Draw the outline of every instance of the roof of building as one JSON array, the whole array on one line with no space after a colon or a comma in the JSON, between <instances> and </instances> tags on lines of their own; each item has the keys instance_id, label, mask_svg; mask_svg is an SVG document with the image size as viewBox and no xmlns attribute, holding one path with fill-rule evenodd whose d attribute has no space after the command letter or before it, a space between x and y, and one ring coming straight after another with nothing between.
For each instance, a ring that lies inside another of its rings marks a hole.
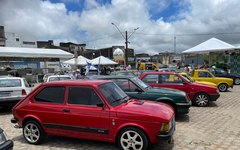
<instances>
[{"instance_id":1,"label":"roof of building","mask_svg":"<svg viewBox=\"0 0 240 150\"><path fill-rule=\"evenodd\" d=\"M67 58L73 58L73 54L70 53L62 50L60 49L51 49L35 48L31 48L7 47L0 47L0 57L15 57L32 58Z\"/></svg>"}]
</instances>

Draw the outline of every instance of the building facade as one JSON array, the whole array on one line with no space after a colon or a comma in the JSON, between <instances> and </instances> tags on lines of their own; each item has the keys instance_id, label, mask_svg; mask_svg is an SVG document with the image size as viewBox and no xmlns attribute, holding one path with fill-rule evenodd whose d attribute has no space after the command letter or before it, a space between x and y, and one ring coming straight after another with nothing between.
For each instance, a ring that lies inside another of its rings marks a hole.
<instances>
[{"instance_id":1,"label":"building facade","mask_svg":"<svg viewBox=\"0 0 240 150\"><path fill-rule=\"evenodd\" d=\"M4 47L5 46L6 40L5 35L4 26L0 26L0 46Z\"/></svg>"},{"instance_id":2,"label":"building facade","mask_svg":"<svg viewBox=\"0 0 240 150\"><path fill-rule=\"evenodd\" d=\"M80 55L84 55L84 54L86 50L86 44L78 44L70 42L65 43L61 42L59 45L59 48L75 55L73 56L76 57Z\"/></svg>"}]
</instances>

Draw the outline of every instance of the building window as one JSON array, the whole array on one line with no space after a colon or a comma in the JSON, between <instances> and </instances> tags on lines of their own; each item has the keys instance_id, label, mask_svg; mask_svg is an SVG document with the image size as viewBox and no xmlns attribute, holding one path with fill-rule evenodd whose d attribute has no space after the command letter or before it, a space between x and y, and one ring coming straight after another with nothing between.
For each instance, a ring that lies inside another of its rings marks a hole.
<instances>
[{"instance_id":1,"label":"building window","mask_svg":"<svg viewBox=\"0 0 240 150\"><path fill-rule=\"evenodd\" d=\"M30 45L35 45L35 42L33 42L23 41L23 44Z\"/></svg>"}]
</instances>

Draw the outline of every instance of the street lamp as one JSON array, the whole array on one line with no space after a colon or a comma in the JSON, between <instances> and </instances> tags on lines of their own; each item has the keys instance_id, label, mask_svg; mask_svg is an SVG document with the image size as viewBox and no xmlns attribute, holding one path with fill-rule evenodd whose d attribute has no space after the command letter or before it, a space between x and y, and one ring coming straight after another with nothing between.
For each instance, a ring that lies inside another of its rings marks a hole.
<instances>
[{"instance_id":1,"label":"street lamp","mask_svg":"<svg viewBox=\"0 0 240 150\"><path fill-rule=\"evenodd\" d=\"M139 27L135 28L133 32L128 36L128 32L126 30L125 32L125 36L124 36L116 24L112 23L111 22L112 25L116 27L116 28L122 36L124 38L126 46L125 53L125 63L124 63L126 67L128 64L128 45L129 41L128 41L135 31L139 29Z\"/></svg>"}]
</instances>

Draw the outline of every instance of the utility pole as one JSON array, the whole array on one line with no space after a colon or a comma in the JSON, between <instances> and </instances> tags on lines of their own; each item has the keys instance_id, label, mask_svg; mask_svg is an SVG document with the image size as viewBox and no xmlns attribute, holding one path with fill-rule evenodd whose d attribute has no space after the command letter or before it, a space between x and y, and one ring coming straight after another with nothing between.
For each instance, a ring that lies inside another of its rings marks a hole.
<instances>
[{"instance_id":1,"label":"utility pole","mask_svg":"<svg viewBox=\"0 0 240 150\"><path fill-rule=\"evenodd\" d=\"M110 24L114 25L119 32L125 40L125 46L126 44L125 53L125 60L124 65L127 66L128 64L128 45L129 41L128 41L135 31L139 29L139 27L135 28L133 32L128 36L128 32L126 30L125 33L125 37L119 29L118 26L113 23Z\"/></svg>"},{"instance_id":2,"label":"utility pole","mask_svg":"<svg viewBox=\"0 0 240 150\"><path fill-rule=\"evenodd\" d=\"M176 36L174 36L174 53L176 57Z\"/></svg>"},{"instance_id":3,"label":"utility pole","mask_svg":"<svg viewBox=\"0 0 240 150\"><path fill-rule=\"evenodd\" d=\"M126 43L125 56L125 65L127 68L128 64L128 33L129 32L125 31L126 36L125 40L126 39L125 45Z\"/></svg>"}]
</instances>

